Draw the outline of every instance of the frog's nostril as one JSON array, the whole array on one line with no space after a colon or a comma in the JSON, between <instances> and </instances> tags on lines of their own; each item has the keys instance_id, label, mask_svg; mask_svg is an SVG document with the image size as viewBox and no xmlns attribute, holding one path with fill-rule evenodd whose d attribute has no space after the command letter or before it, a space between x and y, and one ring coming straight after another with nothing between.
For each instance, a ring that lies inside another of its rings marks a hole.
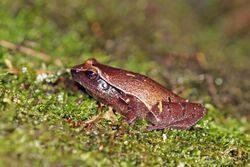
<instances>
[{"instance_id":1,"label":"frog's nostril","mask_svg":"<svg viewBox=\"0 0 250 167\"><path fill-rule=\"evenodd\" d=\"M86 71L86 70L82 65L78 65L71 68L71 73L74 72L72 73L77 73L82 71Z\"/></svg>"},{"instance_id":2,"label":"frog's nostril","mask_svg":"<svg viewBox=\"0 0 250 167\"><path fill-rule=\"evenodd\" d=\"M71 74L75 74L81 71L81 69L73 67L72 69L71 67Z\"/></svg>"}]
</instances>

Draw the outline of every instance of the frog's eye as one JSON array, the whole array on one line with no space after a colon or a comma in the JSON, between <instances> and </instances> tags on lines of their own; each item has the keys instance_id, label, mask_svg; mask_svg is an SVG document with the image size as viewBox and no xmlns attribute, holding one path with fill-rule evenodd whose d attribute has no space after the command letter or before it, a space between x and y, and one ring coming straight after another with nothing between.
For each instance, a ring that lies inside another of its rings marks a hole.
<instances>
[{"instance_id":1,"label":"frog's eye","mask_svg":"<svg viewBox=\"0 0 250 167\"><path fill-rule=\"evenodd\" d=\"M95 79L97 76L97 71L94 69L89 69L85 71L86 76L91 79Z\"/></svg>"}]
</instances>

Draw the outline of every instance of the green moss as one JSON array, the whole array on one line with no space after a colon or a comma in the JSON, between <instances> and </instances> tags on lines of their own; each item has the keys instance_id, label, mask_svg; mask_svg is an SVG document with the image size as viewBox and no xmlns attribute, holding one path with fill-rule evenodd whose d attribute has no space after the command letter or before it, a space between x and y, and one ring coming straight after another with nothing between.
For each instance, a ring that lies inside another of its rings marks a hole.
<instances>
[{"instance_id":1,"label":"green moss","mask_svg":"<svg viewBox=\"0 0 250 167\"><path fill-rule=\"evenodd\" d=\"M247 133L250 128L246 118L237 119L212 104L211 98L207 93L199 99L205 101L209 113L195 127L189 130L167 130L144 133L143 130L148 124L146 120L139 120L132 126L128 126L118 114L116 120L110 120L102 119L91 127L80 127L74 128L64 119L71 117L75 120L87 120L98 114L96 100L81 91L73 92L62 84L54 84L59 77L71 78L68 73L64 73L66 69L92 56L97 58L102 62L147 74L162 82L166 82L161 75L163 71L150 57L144 43L140 43L140 39L130 40L131 36L121 42L125 45L118 43L122 39L118 37L116 43L121 49L116 52L112 52L104 49L104 39L92 34L89 26L94 21L99 20L104 28L112 27L106 19L113 14L99 16L94 4L87 6L83 12L77 8L78 3L84 5L79 1L74 1L69 8L65 9L65 17L52 12L59 7L52 3L50 7L43 1L36 1L32 6L19 4L17 0L14 5L4 0L0 6L0 38L19 44L21 41L37 50L44 51L52 55L52 62L46 62L0 47L0 166L116 166L227 166L243 166L249 164L250 144L250 137ZM192 84L201 84L192 82L192 74L185 76L186 91L182 92L185 97L193 96L197 97L197 90L192 88ZM200 31L195 38L206 51L207 44L214 45L206 31ZM142 14L138 21L131 19L125 27L139 27L145 23ZM105 33L110 38L118 33L122 35L124 31L122 25L116 24L113 31ZM11 74L5 63L7 59L20 70L20 74ZM150 39L144 38L149 41L153 40L157 43L152 50L163 47L161 43L163 39ZM50 70L54 74L46 75L36 74L36 69ZM71 14L72 8L79 11L79 15ZM67 25L63 28L60 22L63 17ZM217 32L210 32L213 38L218 38ZM59 58L62 62L62 66L58 66L55 62ZM125 17L116 10L118 17ZM189 10L186 5L178 7ZM239 54L243 50L234 49ZM186 50L193 50L188 45ZM116 6L114 1L110 7ZM106 112L108 108L104 108L102 112ZM59 20L51 19L58 16ZM139 33L135 28L133 33ZM174 34L177 39L180 34ZM130 8L126 8L127 12L130 12ZM129 49L123 51L123 47ZM118 19L113 16L113 20ZM124 57L125 53L129 55Z\"/></svg>"}]
</instances>

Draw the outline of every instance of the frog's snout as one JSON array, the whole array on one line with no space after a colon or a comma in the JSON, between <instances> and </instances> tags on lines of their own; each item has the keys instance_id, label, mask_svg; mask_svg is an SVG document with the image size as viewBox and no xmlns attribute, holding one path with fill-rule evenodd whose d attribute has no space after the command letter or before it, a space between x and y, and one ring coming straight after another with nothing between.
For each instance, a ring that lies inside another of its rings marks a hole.
<instances>
[{"instance_id":1,"label":"frog's snout","mask_svg":"<svg viewBox=\"0 0 250 167\"><path fill-rule=\"evenodd\" d=\"M86 71L86 67L85 69L84 67L81 63L81 65L77 65L71 68L71 74L76 74L77 73Z\"/></svg>"}]
</instances>

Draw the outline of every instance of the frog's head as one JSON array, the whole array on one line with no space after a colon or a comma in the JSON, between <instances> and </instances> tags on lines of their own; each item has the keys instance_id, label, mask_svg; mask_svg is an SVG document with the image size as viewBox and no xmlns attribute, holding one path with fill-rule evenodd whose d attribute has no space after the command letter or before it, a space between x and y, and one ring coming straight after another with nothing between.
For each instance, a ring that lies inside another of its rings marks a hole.
<instances>
[{"instance_id":1,"label":"frog's head","mask_svg":"<svg viewBox=\"0 0 250 167\"><path fill-rule=\"evenodd\" d=\"M110 85L106 79L106 75L103 75L102 71L100 68L100 63L95 59L91 58L91 59L86 60L83 64L77 65L71 68L71 73L74 80L86 89L87 92L92 96L96 97L97 99L104 100L104 101L112 96L117 95L119 94L117 90L112 86Z\"/></svg>"}]
</instances>

